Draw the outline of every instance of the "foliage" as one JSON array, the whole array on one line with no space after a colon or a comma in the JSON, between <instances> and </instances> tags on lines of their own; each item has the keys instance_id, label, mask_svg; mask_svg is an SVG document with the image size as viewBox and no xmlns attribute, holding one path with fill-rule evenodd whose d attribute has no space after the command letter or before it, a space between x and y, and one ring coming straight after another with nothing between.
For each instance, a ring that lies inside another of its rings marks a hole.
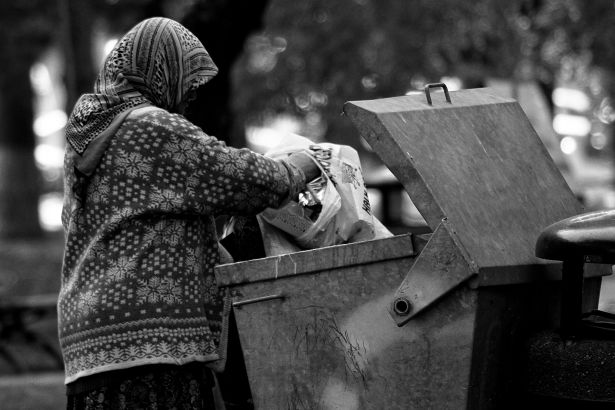
<instances>
[{"instance_id":1,"label":"foliage","mask_svg":"<svg viewBox=\"0 0 615 410\"><path fill-rule=\"evenodd\" d=\"M3 67L10 69L12 64L22 61L31 62L53 41L54 23L57 19L56 7L55 3L43 0L25 0L21 1L0 1L0 51L0 61Z\"/></svg>"},{"instance_id":2,"label":"foliage","mask_svg":"<svg viewBox=\"0 0 615 410\"><path fill-rule=\"evenodd\" d=\"M460 77L465 87L482 86L487 78L535 79L550 90L568 61L583 61L599 65L611 71L615 65L615 52L609 44L614 35L613 1L551 0L479 0L472 2L420 0L409 1L391 0L306 0L299 2L272 0L266 18L265 30L248 41L245 53L235 68L234 108L239 120L252 124L260 124L281 113L288 113L304 120L303 134L350 143L346 135L354 132L339 115L345 101L400 95L446 76Z\"/></svg>"}]
</instances>

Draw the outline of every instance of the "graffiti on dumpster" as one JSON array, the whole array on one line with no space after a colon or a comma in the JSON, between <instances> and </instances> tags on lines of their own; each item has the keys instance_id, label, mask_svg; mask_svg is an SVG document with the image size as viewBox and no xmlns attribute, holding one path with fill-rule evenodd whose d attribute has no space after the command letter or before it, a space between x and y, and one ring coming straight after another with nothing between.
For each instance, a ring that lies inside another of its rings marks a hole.
<instances>
[{"instance_id":1,"label":"graffiti on dumpster","mask_svg":"<svg viewBox=\"0 0 615 410\"><path fill-rule=\"evenodd\" d=\"M333 354L335 360L343 360L345 377L360 383L367 389L367 374L368 362L367 358L368 350L364 341L352 337L348 330L341 328L333 314L326 309L315 307L314 313L311 321L296 326L292 341L296 355Z\"/></svg>"}]
</instances>

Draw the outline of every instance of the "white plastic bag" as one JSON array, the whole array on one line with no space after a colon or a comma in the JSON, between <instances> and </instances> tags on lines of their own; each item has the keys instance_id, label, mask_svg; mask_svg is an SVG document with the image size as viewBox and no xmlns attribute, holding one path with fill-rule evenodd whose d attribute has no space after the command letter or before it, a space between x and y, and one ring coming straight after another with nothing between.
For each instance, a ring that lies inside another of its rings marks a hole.
<instances>
[{"instance_id":1,"label":"white plastic bag","mask_svg":"<svg viewBox=\"0 0 615 410\"><path fill-rule=\"evenodd\" d=\"M265 155L275 159L282 159L295 152L303 151L324 150L332 154L324 162L327 166L322 175L326 182L321 201L322 208L315 221L310 216L310 211L295 201L291 201L286 205L278 209L267 209L259 215L263 221L291 235L302 248L309 249L328 246L337 244L371 239L375 237L374 223L362 174L358 153L351 147L329 143L315 144L307 138L292 133L278 146Z\"/></svg>"},{"instance_id":2,"label":"white plastic bag","mask_svg":"<svg viewBox=\"0 0 615 410\"><path fill-rule=\"evenodd\" d=\"M319 145L324 148L331 150L331 160L330 172L333 179L336 183L336 188L341 198L341 208L336 217L336 224L337 234L340 238L340 242L354 242L374 238L374 223L369 200L362 173L359 156L356 150L349 146L324 143Z\"/></svg>"},{"instance_id":3,"label":"white plastic bag","mask_svg":"<svg viewBox=\"0 0 615 410\"><path fill-rule=\"evenodd\" d=\"M325 177L327 182L321 200L321 208L317 217L313 220L310 216L311 211L307 209L295 201L291 201L284 206L278 209L269 208L262 212L260 215L264 221L274 226L291 235L302 248L309 249L337 244L335 219L341 207L341 198L335 187L325 174Z\"/></svg>"}]
</instances>

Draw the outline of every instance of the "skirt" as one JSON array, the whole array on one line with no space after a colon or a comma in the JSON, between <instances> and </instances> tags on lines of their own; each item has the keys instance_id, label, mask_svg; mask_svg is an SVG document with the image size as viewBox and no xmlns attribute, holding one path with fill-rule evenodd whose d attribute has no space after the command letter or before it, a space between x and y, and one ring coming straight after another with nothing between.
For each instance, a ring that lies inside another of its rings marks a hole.
<instances>
[{"instance_id":1,"label":"skirt","mask_svg":"<svg viewBox=\"0 0 615 410\"><path fill-rule=\"evenodd\" d=\"M185 365L156 365L140 366L130 369L107 372L87 377L67 385L67 410L155 410L171 409L184 410L212 410L216 408L213 390L215 386L214 376L210 370L201 363L192 363Z\"/></svg>"}]
</instances>

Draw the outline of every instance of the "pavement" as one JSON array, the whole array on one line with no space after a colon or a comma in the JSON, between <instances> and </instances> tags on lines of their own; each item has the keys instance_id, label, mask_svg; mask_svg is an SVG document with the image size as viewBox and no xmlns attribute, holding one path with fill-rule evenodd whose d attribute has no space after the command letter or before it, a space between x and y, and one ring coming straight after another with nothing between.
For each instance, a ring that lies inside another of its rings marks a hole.
<instances>
[{"instance_id":1,"label":"pavement","mask_svg":"<svg viewBox=\"0 0 615 410\"><path fill-rule=\"evenodd\" d=\"M66 400L64 382L64 374L60 371L55 372L33 373L20 375L4 376L0 376L0 407L4 410L58 410L66 408Z\"/></svg>"}]
</instances>

